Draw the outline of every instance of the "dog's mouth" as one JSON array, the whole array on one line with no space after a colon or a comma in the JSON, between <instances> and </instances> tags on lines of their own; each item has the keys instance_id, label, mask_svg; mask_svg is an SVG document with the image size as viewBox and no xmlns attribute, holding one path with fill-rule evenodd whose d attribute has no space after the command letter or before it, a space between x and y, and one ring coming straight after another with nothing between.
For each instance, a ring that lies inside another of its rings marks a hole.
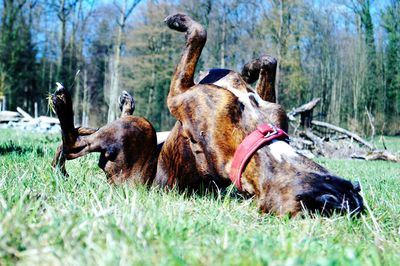
<instances>
[{"instance_id":1,"label":"dog's mouth","mask_svg":"<svg viewBox=\"0 0 400 266\"><path fill-rule=\"evenodd\" d=\"M340 199L330 194L324 194L316 199L319 203L323 205L321 212L323 214L325 213L329 215L335 213L341 213L339 214L347 213L351 215L351 216L360 214L363 210L363 203L362 199L358 194L354 194L349 196L342 196Z\"/></svg>"},{"instance_id":2,"label":"dog's mouth","mask_svg":"<svg viewBox=\"0 0 400 266\"><path fill-rule=\"evenodd\" d=\"M329 216L335 213L340 214L348 214L351 216L359 216L364 210L363 200L360 194L359 195L360 190L358 182L353 184L346 180L340 180L340 182L335 182L336 180L333 181L328 183L323 183L319 186L315 188L315 186L311 192L301 194L297 196L297 199L307 211L320 214L325 216Z\"/></svg>"}]
</instances>

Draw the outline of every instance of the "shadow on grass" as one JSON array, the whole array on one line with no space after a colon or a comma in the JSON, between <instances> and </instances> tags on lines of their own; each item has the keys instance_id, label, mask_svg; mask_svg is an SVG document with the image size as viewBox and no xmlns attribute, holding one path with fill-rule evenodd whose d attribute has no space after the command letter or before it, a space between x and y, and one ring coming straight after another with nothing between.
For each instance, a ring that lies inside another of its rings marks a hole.
<instances>
[{"instance_id":1,"label":"shadow on grass","mask_svg":"<svg viewBox=\"0 0 400 266\"><path fill-rule=\"evenodd\" d=\"M39 156L43 157L44 156L44 152L42 148L32 145L25 145L23 146L19 145L12 141L11 141L4 143L0 144L0 155L8 154L10 153L14 153L20 155L28 153L34 153Z\"/></svg>"}]
</instances>

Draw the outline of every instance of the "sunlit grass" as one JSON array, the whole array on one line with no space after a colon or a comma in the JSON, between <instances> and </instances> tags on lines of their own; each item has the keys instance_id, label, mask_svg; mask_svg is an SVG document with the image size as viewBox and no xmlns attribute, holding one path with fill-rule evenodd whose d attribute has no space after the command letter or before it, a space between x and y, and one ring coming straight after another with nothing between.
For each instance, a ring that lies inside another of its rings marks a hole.
<instances>
[{"instance_id":1,"label":"sunlit grass","mask_svg":"<svg viewBox=\"0 0 400 266\"><path fill-rule=\"evenodd\" d=\"M386 146L387 150L400 153L400 137L386 136L380 136L374 138L374 143L378 149L384 149L385 145Z\"/></svg>"},{"instance_id":2,"label":"sunlit grass","mask_svg":"<svg viewBox=\"0 0 400 266\"><path fill-rule=\"evenodd\" d=\"M393 163L319 159L321 163L336 173L352 180L360 180L365 199L371 211L358 220L343 216L289 219L260 214L252 201L220 196L188 196L173 192L167 193L142 187L112 186L108 185L102 172L97 167L97 156L93 155L66 163L71 178L65 179L51 170L50 161L59 140L58 136L48 137L1 130L0 135L0 152L11 143L16 147L20 147L19 152L0 153L0 264L18 264L109 265L121 264L158 265L218 265L222 264L261 265L397 265L400 258L400 200L399 196L400 180L400 166ZM389 141L397 142L399 138L394 138Z\"/></svg>"}]
</instances>

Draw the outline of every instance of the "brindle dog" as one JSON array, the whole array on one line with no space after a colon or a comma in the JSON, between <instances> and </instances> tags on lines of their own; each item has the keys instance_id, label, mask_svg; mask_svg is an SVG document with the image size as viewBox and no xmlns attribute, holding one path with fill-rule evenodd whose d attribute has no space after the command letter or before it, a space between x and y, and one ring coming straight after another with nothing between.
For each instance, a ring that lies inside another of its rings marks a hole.
<instances>
[{"instance_id":1,"label":"brindle dog","mask_svg":"<svg viewBox=\"0 0 400 266\"><path fill-rule=\"evenodd\" d=\"M231 184L229 174L234 153L245 137L257 128L259 124L268 122L287 130L287 117L282 107L275 103L274 83L276 62L272 57L262 57L245 65L241 75L233 71L221 69L213 69L202 75L199 84L194 83L194 70L206 41L206 29L186 15L177 14L166 18L167 25L172 29L186 33L186 45L181 59L172 78L167 104L171 112L178 120L158 154L155 131L147 120L131 116L129 112L116 121L87 136L79 136L91 131L76 129L73 124L72 105L68 92L62 88L58 89L53 96L54 105L62 126L63 146L54 162L59 163L65 159L73 159L91 152L101 152L100 166L105 172L111 182L118 183L128 180L132 180L162 187L177 187L182 190L195 190L215 184L219 187L226 187ZM336 211L348 211L353 214L362 212L363 204L359 186L330 173L324 168L294 151L288 144L282 141L277 141L263 147L252 156L242 176L241 182L244 193L255 197L259 207L263 212L281 215L286 214L295 215L305 208L312 211L318 210L326 214ZM255 91L248 85L258 79Z\"/></svg>"},{"instance_id":2,"label":"brindle dog","mask_svg":"<svg viewBox=\"0 0 400 266\"><path fill-rule=\"evenodd\" d=\"M155 183L162 186L171 186L176 185L181 188L196 188L202 183L215 182L220 188L230 184L229 174L234 154L243 139L256 129L258 125L268 122L287 130L287 117L282 107L275 103L272 81L274 77L271 73L275 62L265 57L246 65L243 71L244 77L237 73L229 70L212 70L203 76L198 85L194 83L195 68L206 41L206 30L200 24L183 14L176 14L166 18L165 22L171 29L185 33L186 42L183 54L173 76L167 101L170 112L178 120L160 153ZM363 200L359 194L360 188L358 184L354 184L331 173L323 167L297 153L285 141L277 141L261 148L253 155L242 175L241 182L244 192L255 197L260 210L268 213L297 215L304 207L310 210L318 210L325 213L347 210L352 213L360 213L363 208ZM254 80L260 76L256 92L246 83Z\"/></svg>"}]
</instances>

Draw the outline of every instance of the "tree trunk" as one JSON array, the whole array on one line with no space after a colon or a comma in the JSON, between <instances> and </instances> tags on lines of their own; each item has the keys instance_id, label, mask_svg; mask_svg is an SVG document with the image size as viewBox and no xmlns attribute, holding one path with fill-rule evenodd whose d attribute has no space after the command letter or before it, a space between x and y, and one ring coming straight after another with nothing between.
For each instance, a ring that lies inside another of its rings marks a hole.
<instances>
[{"instance_id":1,"label":"tree trunk","mask_svg":"<svg viewBox=\"0 0 400 266\"><path fill-rule=\"evenodd\" d=\"M74 117L74 121L79 121L79 116L81 108L79 107L81 107L79 103L80 103L81 85L80 73L79 76L76 77L75 89L73 103Z\"/></svg>"},{"instance_id":2,"label":"tree trunk","mask_svg":"<svg viewBox=\"0 0 400 266\"><path fill-rule=\"evenodd\" d=\"M108 122L115 120L117 116L118 108L117 103L120 80L120 74L119 70L120 66L120 60L123 42L123 34L125 26L126 21L133 10L140 1L141 0L135 0L128 5L127 0L123 0L122 6L118 6L114 1L114 3L117 7L119 11L117 37L115 45L115 51L111 74L111 81L109 95Z\"/></svg>"},{"instance_id":3,"label":"tree trunk","mask_svg":"<svg viewBox=\"0 0 400 266\"><path fill-rule=\"evenodd\" d=\"M60 53L57 62L57 77L61 83L65 83L65 77L63 69L64 67L64 57L66 41L66 15L65 0L61 0L60 4L60 8L58 13L58 17L60 21L60 33L59 37L60 47Z\"/></svg>"},{"instance_id":4,"label":"tree trunk","mask_svg":"<svg viewBox=\"0 0 400 266\"><path fill-rule=\"evenodd\" d=\"M283 0L279 0L279 26L278 30L277 57L277 65L276 72L275 87L275 91L276 103L279 103L279 97L280 81L281 63L282 59L282 55L283 43L282 44L283 39L284 17L283 19L284 13Z\"/></svg>"},{"instance_id":5,"label":"tree trunk","mask_svg":"<svg viewBox=\"0 0 400 266\"><path fill-rule=\"evenodd\" d=\"M84 70L83 77L83 91L82 110L82 126L84 127L88 127L88 122L89 118L88 117L90 106L90 102L88 99L88 95L87 76L87 70Z\"/></svg>"},{"instance_id":6,"label":"tree trunk","mask_svg":"<svg viewBox=\"0 0 400 266\"><path fill-rule=\"evenodd\" d=\"M109 100L108 119L107 117L108 122L114 121L117 116L117 103L119 84L120 83L119 78L119 69L121 52L122 44L122 36L125 24L124 16L126 8L126 1L123 1L123 5L120 14L118 29L116 42L115 47L116 45L114 56L112 67L111 78L111 84L109 94Z\"/></svg>"},{"instance_id":7,"label":"tree trunk","mask_svg":"<svg viewBox=\"0 0 400 266\"><path fill-rule=\"evenodd\" d=\"M220 66L221 68L225 68L225 52L226 34L226 26L227 20L226 15L227 17L226 11L227 13L225 1L223 4L223 9L222 7L223 12L222 30L222 34L221 38L222 38L221 44L220 55Z\"/></svg>"}]
</instances>

